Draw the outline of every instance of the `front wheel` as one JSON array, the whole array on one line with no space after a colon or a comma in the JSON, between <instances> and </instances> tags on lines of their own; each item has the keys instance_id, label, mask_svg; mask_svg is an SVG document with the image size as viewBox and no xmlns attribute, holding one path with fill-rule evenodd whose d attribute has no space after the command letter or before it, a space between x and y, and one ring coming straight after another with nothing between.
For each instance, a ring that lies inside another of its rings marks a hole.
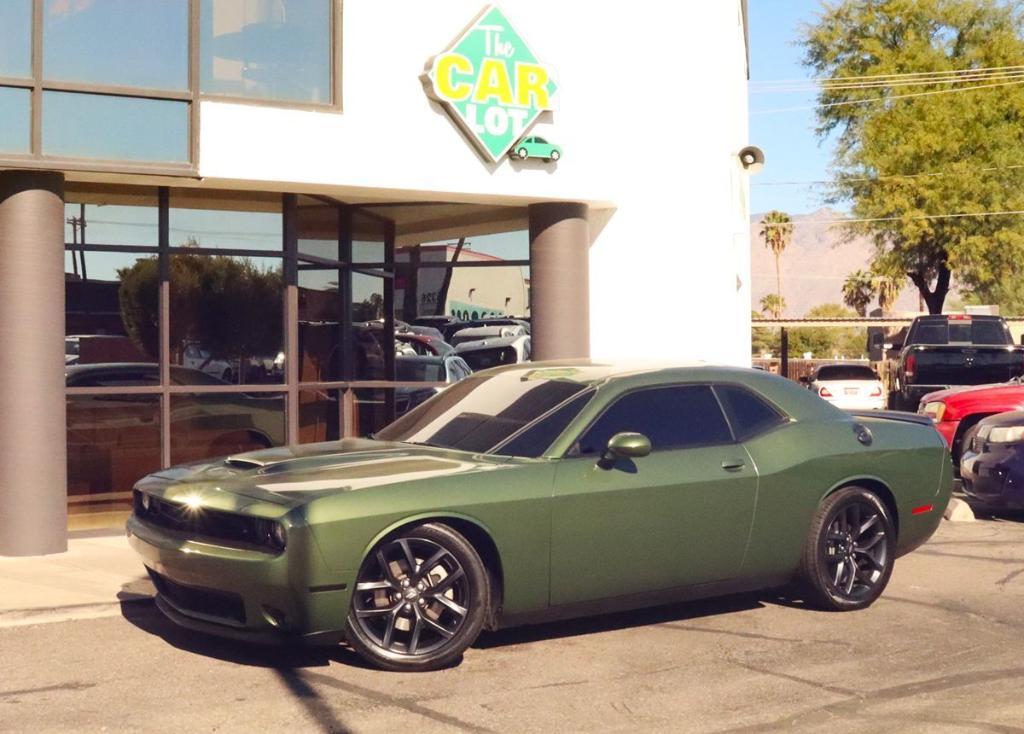
<instances>
[{"instance_id":1,"label":"front wheel","mask_svg":"<svg viewBox=\"0 0 1024 734\"><path fill-rule=\"evenodd\" d=\"M346 628L348 642L359 655L375 666L392 671L407 672L434 670L452 664L478 637L489 611L490 593L487 571L472 545L460 534L446 525L430 523L414 527L382 541L365 559L357 577Z\"/></svg>"},{"instance_id":2,"label":"front wheel","mask_svg":"<svg viewBox=\"0 0 1024 734\"><path fill-rule=\"evenodd\" d=\"M560 159L561 155L559 151L555 150L553 150L550 154L550 160L556 162Z\"/></svg>"},{"instance_id":3,"label":"front wheel","mask_svg":"<svg viewBox=\"0 0 1024 734\"><path fill-rule=\"evenodd\" d=\"M895 531L887 509L875 493L860 487L846 487L828 496L822 503L812 521L802 556L800 576L810 602L823 609L834 611L852 611L868 607L881 595L891 576L895 555Z\"/></svg>"},{"instance_id":4,"label":"front wheel","mask_svg":"<svg viewBox=\"0 0 1024 734\"><path fill-rule=\"evenodd\" d=\"M523 148L519 148L517 152L517 156L520 160L524 160L528 157L528 153L527 149Z\"/></svg>"}]
</instances>

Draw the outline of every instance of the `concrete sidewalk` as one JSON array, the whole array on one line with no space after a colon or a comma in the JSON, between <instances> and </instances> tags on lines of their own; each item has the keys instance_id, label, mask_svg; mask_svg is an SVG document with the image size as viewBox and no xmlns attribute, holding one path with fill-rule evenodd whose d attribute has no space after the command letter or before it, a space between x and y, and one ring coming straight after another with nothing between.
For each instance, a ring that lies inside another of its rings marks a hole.
<instances>
[{"instance_id":1,"label":"concrete sidewalk","mask_svg":"<svg viewBox=\"0 0 1024 734\"><path fill-rule=\"evenodd\" d=\"M17 558L0 557L0 628L79 619L85 619L119 615L121 602L151 598L154 591L140 560L130 549L124 532L86 533L70 538L68 551L62 554Z\"/></svg>"}]
</instances>

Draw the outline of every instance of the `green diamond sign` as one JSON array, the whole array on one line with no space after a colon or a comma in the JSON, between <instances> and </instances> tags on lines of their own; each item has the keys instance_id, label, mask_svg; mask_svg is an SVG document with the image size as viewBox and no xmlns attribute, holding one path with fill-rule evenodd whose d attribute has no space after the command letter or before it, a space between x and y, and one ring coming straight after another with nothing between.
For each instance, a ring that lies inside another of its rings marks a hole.
<instances>
[{"instance_id":1,"label":"green diamond sign","mask_svg":"<svg viewBox=\"0 0 1024 734\"><path fill-rule=\"evenodd\" d=\"M427 73L431 96L443 104L471 140L491 162L497 162L529 129L543 112L554 109L557 87L550 69L539 61L499 8L489 5L448 50L431 59Z\"/></svg>"}]
</instances>

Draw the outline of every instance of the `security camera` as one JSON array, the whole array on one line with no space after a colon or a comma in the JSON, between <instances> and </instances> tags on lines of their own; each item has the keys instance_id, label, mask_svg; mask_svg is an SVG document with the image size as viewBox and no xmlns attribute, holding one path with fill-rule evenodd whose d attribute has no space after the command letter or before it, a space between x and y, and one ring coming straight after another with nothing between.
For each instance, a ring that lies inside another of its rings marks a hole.
<instances>
[{"instance_id":1,"label":"security camera","mask_svg":"<svg viewBox=\"0 0 1024 734\"><path fill-rule=\"evenodd\" d=\"M765 156L762 150L755 146L747 146L740 151L738 155L740 161L744 169L749 173L753 175L758 173L763 169L765 162Z\"/></svg>"}]
</instances>

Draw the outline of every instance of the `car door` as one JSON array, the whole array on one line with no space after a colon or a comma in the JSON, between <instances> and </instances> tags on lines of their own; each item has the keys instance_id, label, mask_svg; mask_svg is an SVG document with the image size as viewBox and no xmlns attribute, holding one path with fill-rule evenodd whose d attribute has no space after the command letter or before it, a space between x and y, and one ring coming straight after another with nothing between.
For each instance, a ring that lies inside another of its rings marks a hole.
<instances>
[{"instance_id":1,"label":"car door","mask_svg":"<svg viewBox=\"0 0 1024 734\"><path fill-rule=\"evenodd\" d=\"M641 389L619 396L581 435L572 452L558 463L552 506L551 600L552 606L711 582L729 578L739 573L747 544L756 500L757 476L745 449L736 442L710 385L677 385ZM619 460L605 469L597 463L610 437L621 432L642 432L652 443L652 454L642 458Z\"/></svg>"}]
</instances>

